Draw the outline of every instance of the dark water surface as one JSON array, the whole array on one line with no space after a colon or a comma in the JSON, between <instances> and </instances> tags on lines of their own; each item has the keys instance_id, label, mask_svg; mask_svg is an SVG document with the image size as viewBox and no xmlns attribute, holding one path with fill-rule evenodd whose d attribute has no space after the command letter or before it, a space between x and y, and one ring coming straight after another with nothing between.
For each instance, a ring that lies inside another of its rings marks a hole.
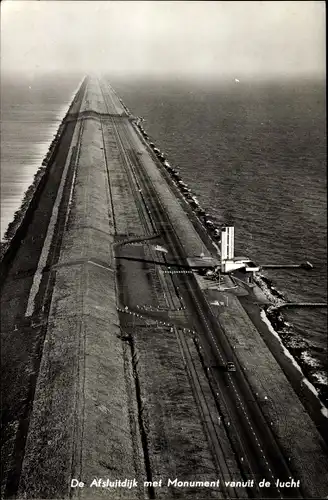
<instances>
[{"instance_id":1,"label":"dark water surface","mask_svg":"<svg viewBox=\"0 0 328 500\"><path fill-rule=\"evenodd\" d=\"M326 141L325 118L325 84L321 82L231 83L227 85L178 82L140 81L115 81L111 80L112 85L133 113L145 118L144 127L158 147L163 150L171 164L179 169L182 176L217 223L235 225L236 248L237 254L249 256L258 263L298 263L309 259L316 267L311 271L265 271L266 275L289 301L327 301L326 262ZM30 81L10 81L2 79L1 102L2 123L1 174L1 236L11 218L42 160L61 120L79 83L79 77L56 78L49 77ZM279 333L319 391L324 399L324 389L327 385L327 311L319 309L297 309L286 312L286 318L292 326L286 327Z\"/></svg>"},{"instance_id":2,"label":"dark water surface","mask_svg":"<svg viewBox=\"0 0 328 500\"><path fill-rule=\"evenodd\" d=\"M143 126L154 142L166 155L170 163L179 169L182 176L217 223L233 224L235 228L236 248L237 255L247 255L259 263L298 263L308 260L316 267L311 271L268 271L264 273L288 301L327 301L326 260L327 245L326 220L326 141L325 118L325 82L232 83L228 85L211 84L147 82L129 82L111 81L114 87L132 112L145 118ZM285 343L294 353L319 390L327 383L327 311L320 309L295 309L287 312L285 317L294 327L286 327L280 332Z\"/></svg>"},{"instance_id":3,"label":"dark water surface","mask_svg":"<svg viewBox=\"0 0 328 500\"><path fill-rule=\"evenodd\" d=\"M2 76L1 81L1 208L1 239L8 224L13 218L14 213L20 206L23 195L33 180L34 175L40 166L60 123L68 108L79 82L78 77L60 75L31 77Z\"/></svg>"}]
</instances>

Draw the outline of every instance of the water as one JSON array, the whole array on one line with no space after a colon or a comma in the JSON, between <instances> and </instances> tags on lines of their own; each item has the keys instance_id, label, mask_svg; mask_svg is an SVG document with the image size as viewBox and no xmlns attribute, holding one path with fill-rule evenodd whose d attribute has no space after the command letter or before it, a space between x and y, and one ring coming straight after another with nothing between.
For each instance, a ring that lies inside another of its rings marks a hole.
<instances>
[{"instance_id":1,"label":"water","mask_svg":"<svg viewBox=\"0 0 328 500\"><path fill-rule=\"evenodd\" d=\"M132 113L145 118L143 126L153 141L166 155L172 165L179 168L183 179L187 182L203 206L217 223L231 224L235 226L236 249L237 255L246 255L258 263L298 263L308 260L315 265L313 271L289 270L265 271L265 276L271 279L275 287L290 301L322 302L327 300L326 263L327 240L326 227L326 142L325 119L325 82L295 82L210 84L155 82L139 82L111 82ZM326 402L328 401L327 382L327 311L323 309L294 309L287 312L284 317L292 326L285 326L280 333L285 344L293 353Z\"/></svg>"},{"instance_id":2,"label":"water","mask_svg":"<svg viewBox=\"0 0 328 500\"><path fill-rule=\"evenodd\" d=\"M182 176L217 223L231 224L235 226L236 248L238 254L250 256L257 263L301 262L307 259L316 266L312 271L266 271L266 275L289 301L327 301L326 262L326 169L325 84L321 82L288 82L214 85L179 82L131 81L110 81L132 112L146 119L144 127L158 147L163 150L171 163L180 169ZM31 81L10 81L2 79L1 218L3 233L48 148L52 138L79 82L78 77L56 78L49 77ZM292 326L285 326L280 333L285 344L295 356L310 379L320 392L322 399L327 401L327 311L319 309L288 310L285 317Z\"/></svg>"},{"instance_id":3,"label":"water","mask_svg":"<svg viewBox=\"0 0 328 500\"><path fill-rule=\"evenodd\" d=\"M1 240L9 223L13 219L14 213L19 209L23 195L33 180L34 175L40 166L45 155L64 115L71 101L79 81L77 77L59 77L43 76L27 78L2 75L1 84Z\"/></svg>"}]
</instances>

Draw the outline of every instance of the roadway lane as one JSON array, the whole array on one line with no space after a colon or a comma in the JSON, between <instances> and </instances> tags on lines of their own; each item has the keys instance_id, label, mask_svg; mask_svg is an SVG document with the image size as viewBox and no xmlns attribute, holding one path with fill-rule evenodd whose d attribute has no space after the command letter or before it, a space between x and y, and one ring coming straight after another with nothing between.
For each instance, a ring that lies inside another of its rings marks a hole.
<instances>
[{"instance_id":1,"label":"roadway lane","mask_svg":"<svg viewBox=\"0 0 328 500\"><path fill-rule=\"evenodd\" d=\"M129 311L138 310L140 299L149 306L158 307L164 310L173 310L182 306L181 299L171 277L158 273L154 264L156 259L161 263L161 256L149 246L146 253L154 260L138 259L138 254L143 255L144 249L135 250L136 258L131 261L123 260L119 261L118 274L120 285L120 301L123 307L128 306ZM149 211L140 183L139 176L135 169L134 152L130 150L130 145L127 141L126 130L121 120L117 124L112 118L112 129L116 135L117 143L120 147L122 158L122 166L125 170L132 193L133 201L138 210L141 224L147 238L159 237L152 215ZM233 479L222 457L221 445L218 438L217 425L217 418L212 415L202 388L202 383L193 361L188 344L184 338L181 329L175 327L175 334L177 338L190 374L190 382L203 416L203 422L211 438L211 447L215 457L218 470L224 471L224 478ZM121 313L121 323L125 332L131 329L130 317ZM234 493L236 498L245 498L244 488L236 489L230 488ZM132 331L143 324L144 320L136 319L132 316L134 325ZM222 498L229 498L228 494L223 484L220 487ZM108 97L105 90L101 86L105 102ZM134 293L136 284L138 282L138 294ZM132 336L129 342L133 342Z\"/></svg>"},{"instance_id":2,"label":"roadway lane","mask_svg":"<svg viewBox=\"0 0 328 500\"><path fill-rule=\"evenodd\" d=\"M287 481L292 474L261 411L251 391L245 375L240 368L224 332L213 315L194 277L188 274L178 274L173 276L188 308L193 317L194 325L200 335L200 340L208 357L214 359L217 366L221 366L228 360L233 360L237 366L237 372L233 374L224 374L217 370L212 370L212 375L217 385L222 401L227 413L230 417L229 434L232 427L236 432L232 439L237 453L242 454L239 458L241 470L248 480L250 475L258 480L264 478L274 483L278 479ZM161 233L171 256L179 261L186 259L186 255L165 211L151 182L137 155L135 159L142 167L138 172L150 211L156 214L157 228ZM282 490L274 486L265 489L266 498L302 498L301 492L295 488ZM263 493L256 489L251 494L263 499ZM126 138L130 134L129 130L125 129ZM236 433L238 436L236 444Z\"/></svg>"},{"instance_id":3,"label":"roadway lane","mask_svg":"<svg viewBox=\"0 0 328 500\"><path fill-rule=\"evenodd\" d=\"M246 479L287 480L292 474L273 434L267 424L249 386L245 375L240 368L223 330L218 323L194 277L188 274L165 275L165 283L173 283L175 289L181 294L188 313L192 319L192 329L198 331L200 344L203 348L204 357L209 367L209 375L217 389L218 406L223 409L224 425L239 464L242 477ZM137 134L126 119L116 120L112 115L118 110L116 101L113 97L111 91L102 84L98 84L108 111L108 120L112 122L117 144L121 152L122 164L131 187L141 223L147 235L159 231L162 235L163 243L169 251L168 258L177 262L186 261L187 252L176 232L176 228L162 203L161 198L154 186L146 161L135 152L139 149ZM280 491L275 486L265 489L265 497L270 498L300 498L302 493L293 488ZM223 365L228 360L234 360L239 370L234 374L226 374L212 367ZM257 488L252 488L248 493L253 497L263 498L264 494ZM197 251L200 242L190 237L191 247ZM147 214L151 213L154 226L150 228ZM99 97L95 97L95 107L100 103ZM100 90L95 87L95 94ZM188 256L190 256L190 250L188 245ZM101 113L105 112L102 106Z\"/></svg>"}]
</instances>

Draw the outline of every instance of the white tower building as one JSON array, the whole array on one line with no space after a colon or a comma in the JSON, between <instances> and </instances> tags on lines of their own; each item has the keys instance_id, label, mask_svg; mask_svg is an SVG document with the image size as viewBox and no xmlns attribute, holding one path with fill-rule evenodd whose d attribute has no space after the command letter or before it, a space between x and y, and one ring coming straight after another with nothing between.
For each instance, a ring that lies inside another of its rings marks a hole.
<instances>
[{"instance_id":1,"label":"white tower building","mask_svg":"<svg viewBox=\"0 0 328 500\"><path fill-rule=\"evenodd\" d=\"M226 260L229 259L233 259L234 257L234 227L224 227L226 228L222 228L221 237L221 263Z\"/></svg>"},{"instance_id":2,"label":"white tower building","mask_svg":"<svg viewBox=\"0 0 328 500\"><path fill-rule=\"evenodd\" d=\"M243 268L248 272L258 271L259 267L255 265L251 262L249 258L245 257L234 257L234 226L229 226L222 228L221 233L221 273L228 273L235 270Z\"/></svg>"}]
</instances>

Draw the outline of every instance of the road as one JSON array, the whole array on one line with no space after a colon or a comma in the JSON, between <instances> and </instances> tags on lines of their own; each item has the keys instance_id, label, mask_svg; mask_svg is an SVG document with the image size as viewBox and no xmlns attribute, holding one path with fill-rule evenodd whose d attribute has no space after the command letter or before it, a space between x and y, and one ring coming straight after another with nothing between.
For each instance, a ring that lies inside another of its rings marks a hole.
<instances>
[{"instance_id":1,"label":"road","mask_svg":"<svg viewBox=\"0 0 328 500\"><path fill-rule=\"evenodd\" d=\"M242 475L245 479L253 478L257 481L264 478L274 484L277 480L288 481L292 474L288 464L288 460L284 457L247 381L247 376L240 367L223 329L213 315L209 306L193 275L181 273L182 274L164 275L168 287L180 290L183 300L193 319L193 327L197 334L212 381L215 385L218 406L225 415L223 422L236 455ZM130 125L125 124L116 128L116 134L122 146L122 151L128 150L134 153L133 161L126 159L126 165L130 170L129 174L142 216L142 221L147 232L153 231L161 234L164 246L169 250L169 257L163 257L164 265L166 260L186 261L187 255L148 175L141 156L136 155L136 144L131 135ZM274 486L265 489L266 498L303 498L299 489L282 489ZM224 366L230 359L237 365L237 371L231 374L220 371L219 367ZM263 490L252 488L250 492L251 497L263 498ZM102 91L106 103L111 100L111 96L102 86ZM222 458L222 452L218 449L217 454ZM140 188L144 196L140 195ZM147 221L147 215L151 214Z\"/></svg>"},{"instance_id":2,"label":"road","mask_svg":"<svg viewBox=\"0 0 328 500\"><path fill-rule=\"evenodd\" d=\"M3 283L2 343L5 369L3 405L5 455L3 481L8 497L18 495L36 498L65 498L72 494L67 478L103 476L114 473L120 478L131 474L150 482L163 477L213 480L219 478L222 484L214 491L201 491L202 498L270 498L306 498L301 488L276 488L273 483L288 481L294 470L259 403L243 364L235 354L234 347L192 272L175 273L168 269L169 262L188 269L188 259L201 255L217 258L216 249L149 145L143 138L125 106L105 80L89 78L67 118L60 149L49 168L47 181L24 227L24 239L18 242ZM122 498L167 498L174 493L167 488L157 489L150 484L145 494L142 486L136 491L121 491ZM198 498L199 491L174 489L175 497ZM78 493L81 498L101 498L101 491L84 489ZM238 371L230 374L221 369L229 361L234 361ZM242 487L226 486L223 481L245 481ZM263 478L272 484L264 489L256 486ZM168 253L158 251L163 246Z\"/></svg>"}]
</instances>

